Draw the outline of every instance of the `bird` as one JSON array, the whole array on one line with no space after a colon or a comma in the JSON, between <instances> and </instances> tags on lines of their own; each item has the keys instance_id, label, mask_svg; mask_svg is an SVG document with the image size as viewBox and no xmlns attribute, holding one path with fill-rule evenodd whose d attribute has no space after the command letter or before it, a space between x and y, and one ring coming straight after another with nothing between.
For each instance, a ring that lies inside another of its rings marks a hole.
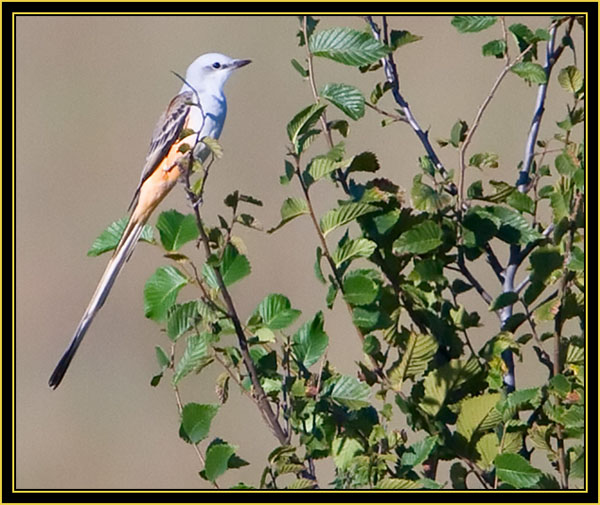
<instances>
[{"instance_id":1,"label":"bird","mask_svg":"<svg viewBox=\"0 0 600 505\"><path fill-rule=\"evenodd\" d=\"M77 350L97 313L103 305L120 271L133 252L144 226L155 209L174 186L183 173L181 162L185 151L183 144L194 147L203 137L220 138L228 109L223 86L234 71L250 63L250 59L235 59L219 53L207 53L196 58L187 69L181 90L170 102L155 126L139 183L129 206L130 216L121 238L75 331L70 342L51 375L48 384L53 390L59 386ZM194 151L194 157L204 160L208 157L210 149L201 143Z\"/></svg>"}]
</instances>

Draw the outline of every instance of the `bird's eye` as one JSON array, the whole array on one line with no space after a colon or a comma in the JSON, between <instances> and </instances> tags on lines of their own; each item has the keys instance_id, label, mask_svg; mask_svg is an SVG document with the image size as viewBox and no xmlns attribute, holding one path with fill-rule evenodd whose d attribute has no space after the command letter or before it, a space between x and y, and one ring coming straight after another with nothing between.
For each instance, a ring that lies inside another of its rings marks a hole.
<instances>
[{"instance_id":1,"label":"bird's eye","mask_svg":"<svg viewBox=\"0 0 600 505\"><path fill-rule=\"evenodd\" d=\"M216 62L212 64L213 68L217 69L221 68L221 64L218 62Z\"/></svg>"}]
</instances>

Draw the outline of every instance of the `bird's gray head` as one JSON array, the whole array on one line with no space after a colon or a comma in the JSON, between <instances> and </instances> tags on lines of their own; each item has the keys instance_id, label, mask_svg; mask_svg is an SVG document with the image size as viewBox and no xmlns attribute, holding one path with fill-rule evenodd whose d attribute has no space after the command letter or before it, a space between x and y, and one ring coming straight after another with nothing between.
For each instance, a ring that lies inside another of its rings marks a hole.
<instances>
[{"instance_id":1,"label":"bird's gray head","mask_svg":"<svg viewBox=\"0 0 600 505\"><path fill-rule=\"evenodd\" d=\"M199 57L188 67L185 78L188 84L192 86L198 93L208 92L212 94L221 94L225 83L234 70L248 64L252 60L242 59L235 59L219 53L208 53ZM189 89L185 84L181 90Z\"/></svg>"}]
</instances>

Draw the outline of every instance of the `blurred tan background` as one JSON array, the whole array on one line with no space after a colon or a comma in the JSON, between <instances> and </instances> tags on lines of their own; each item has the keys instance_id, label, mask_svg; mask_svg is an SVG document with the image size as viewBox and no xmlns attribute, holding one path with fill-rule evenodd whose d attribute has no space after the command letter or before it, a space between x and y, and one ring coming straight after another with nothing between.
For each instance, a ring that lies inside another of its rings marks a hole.
<instances>
[{"instance_id":1,"label":"blurred tan background","mask_svg":"<svg viewBox=\"0 0 600 505\"><path fill-rule=\"evenodd\" d=\"M253 63L237 72L227 84L229 113L221 140L226 156L212 168L203 215L212 224L223 209L222 199L235 188L264 200L264 207L252 210L267 228L277 223L282 199L300 192L296 186L279 186L286 146L285 125L299 109L313 102L310 88L290 66L291 57L303 61L305 48L297 48L296 16L59 16L53 17L19 16L16 23L17 141L16 173L17 281L16 357L17 371L16 484L19 489L110 488L199 488L207 486L196 474L200 469L193 449L178 438L178 416L174 397L167 380L154 389L148 383L157 369L153 346L168 342L157 326L143 317L143 283L165 260L156 248L140 243L96 320L60 388L51 392L46 381L70 338L109 257L88 258L85 254L95 237L111 222L123 216L137 183L154 123L181 83L168 71L182 72L201 53L216 51L240 58L251 58ZM502 60L481 57L481 44L502 36L499 25L478 34L459 35L447 17L391 17L390 25L425 37L396 52L402 89L423 129L431 128L431 138L448 137L453 124L459 118L470 122L501 68ZM244 318L268 292L284 293L307 319L324 306L325 289L313 276L316 237L308 219L298 219L273 235L238 229L248 248L254 275L234 286L233 296ZM469 178L515 180L533 110L536 90L510 74L502 85L475 135L470 152L492 151L500 154L500 169L487 173L469 172ZM252 465L229 472L218 481L223 488L241 481L257 486L267 454L277 445L253 405L233 388L228 403L219 411L211 433L239 446L238 454ZM380 118L367 109L367 117L358 124L352 123L346 152L356 154L366 149L377 153L385 174L409 190L422 149L409 127L401 123L380 129ZM325 313L330 343L329 358L341 372L354 373L361 351L344 307ZM382 73L359 74L355 69L327 61L315 61L317 83L344 82L358 85L367 97ZM215 365L203 374L183 381L183 402L217 402L213 378L220 372ZM548 137L564 114L568 95L551 85L541 136ZM544 374L532 352L524 357L529 366L518 365L518 385L536 384ZM480 343L497 332L497 323L477 297L470 308L481 311L491 326L477 332ZM333 206L336 196L325 184L314 191L320 213ZM318 29L339 25L363 28L358 17L323 17ZM160 208L187 211L183 191L178 186ZM534 29L548 26L548 17L508 18L506 23L524 22ZM447 168L456 168L457 152L448 148L438 151ZM494 295L498 290L490 271L483 263L478 270ZM321 486L332 478L331 468L324 464ZM560 67L573 63L572 54L565 54ZM387 97L380 103L387 109L394 107ZM581 48L581 32L576 29L576 46ZM333 107L328 117L342 117Z\"/></svg>"}]
</instances>

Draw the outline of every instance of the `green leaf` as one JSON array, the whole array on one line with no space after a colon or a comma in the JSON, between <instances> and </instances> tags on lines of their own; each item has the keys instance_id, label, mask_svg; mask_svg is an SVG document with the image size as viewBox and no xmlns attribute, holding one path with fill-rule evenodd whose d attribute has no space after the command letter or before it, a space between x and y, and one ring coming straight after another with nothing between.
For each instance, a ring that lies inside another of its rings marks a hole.
<instances>
[{"instance_id":1,"label":"green leaf","mask_svg":"<svg viewBox=\"0 0 600 505\"><path fill-rule=\"evenodd\" d=\"M361 271L355 271L346 275L343 282L343 288L344 298L350 305L367 305L373 302L376 298L379 292L379 285L368 276L363 274Z\"/></svg>"},{"instance_id":2,"label":"green leaf","mask_svg":"<svg viewBox=\"0 0 600 505\"><path fill-rule=\"evenodd\" d=\"M527 460L518 454L506 453L497 456L494 461L496 468L496 473L499 479L506 483L511 485L518 489L533 487L540 479L543 476L541 471L531 466Z\"/></svg>"},{"instance_id":3,"label":"green leaf","mask_svg":"<svg viewBox=\"0 0 600 505\"><path fill-rule=\"evenodd\" d=\"M170 365L170 359L164 350L159 346L155 346L156 357L159 365L163 371L165 369Z\"/></svg>"},{"instance_id":4,"label":"green leaf","mask_svg":"<svg viewBox=\"0 0 600 505\"><path fill-rule=\"evenodd\" d=\"M390 43L391 47L395 50L400 47L404 45L418 41L424 38L421 36L415 35L405 30L392 30L390 33Z\"/></svg>"},{"instance_id":5,"label":"green leaf","mask_svg":"<svg viewBox=\"0 0 600 505\"><path fill-rule=\"evenodd\" d=\"M288 136L292 144L295 146L297 155L300 151L298 141L300 136L308 132L312 127L320 118L327 105L312 104L299 112L287 125L287 130Z\"/></svg>"},{"instance_id":6,"label":"green leaf","mask_svg":"<svg viewBox=\"0 0 600 505\"><path fill-rule=\"evenodd\" d=\"M192 214L184 215L175 210L170 210L161 213L157 221L156 226L159 231L162 245L168 251L177 251L181 246L190 241L194 240L198 237L199 233L195 218Z\"/></svg>"},{"instance_id":7,"label":"green leaf","mask_svg":"<svg viewBox=\"0 0 600 505\"><path fill-rule=\"evenodd\" d=\"M388 375L393 387L395 391L400 391L406 378L413 378L423 373L437 351L438 345L436 338L431 335L411 333L400 363L389 372Z\"/></svg>"},{"instance_id":8,"label":"green leaf","mask_svg":"<svg viewBox=\"0 0 600 505\"><path fill-rule=\"evenodd\" d=\"M187 345L183 355L177 365L172 379L173 385L177 385L184 377L193 371L201 369L212 361L209 351L209 335L205 333L201 333L203 334L190 336L187 340Z\"/></svg>"},{"instance_id":9,"label":"green leaf","mask_svg":"<svg viewBox=\"0 0 600 505\"><path fill-rule=\"evenodd\" d=\"M228 244L225 249L221 263L221 273L225 286L229 286L251 273L251 268L248 260L245 255L240 254L236 248L232 245Z\"/></svg>"},{"instance_id":10,"label":"green leaf","mask_svg":"<svg viewBox=\"0 0 600 505\"><path fill-rule=\"evenodd\" d=\"M500 220L500 225L497 236L501 240L510 244L518 243L525 245L542 237L541 233L536 230L522 215L508 208L499 206L495 206L488 209L494 216Z\"/></svg>"},{"instance_id":11,"label":"green leaf","mask_svg":"<svg viewBox=\"0 0 600 505\"><path fill-rule=\"evenodd\" d=\"M186 332L192 328L198 316L198 308L197 301L192 301L182 304L176 304L168 311L166 329L167 335L171 340L175 341Z\"/></svg>"},{"instance_id":12,"label":"green leaf","mask_svg":"<svg viewBox=\"0 0 600 505\"><path fill-rule=\"evenodd\" d=\"M494 56L497 58L502 58L506 51L506 44L504 40L492 40L482 46L482 52L483 56Z\"/></svg>"},{"instance_id":13,"label":"green leaf","mask_svg":"<svg viewBox=\"0 0 600 505\"><path fill-rule=\"evenodd\" d=\"M356 219L361 216L371 213L379 209L371 204L351 202L341 205L340 207L331 210L324 215L320 222L320 226L322 231L325 236L330 232L337 228L346 224Z\"/></svg>"},{"instance_id":14,"label":"green leaf","mask_svg":"<svg viewBox=\"0 0 600 505\"><path fill-rule=\"evenodd\" d=\"M144 288L144 308L146 317L156 321L163 321L167 315L168 311L175 302L179 291L187 284L188 280L179 270L172 266L159 267L156 271L147 281Z\"/></svg>"},{"instance_id":15,"label":"green leaf","mask_svg":"<svg viewBox=\"0 0 600 505\"><path fill-rule=\"evenodd\" d=\"M355 172L368 172L373 173L379 170L380 166L376 156L374 153L366 151L354 157L347 170L348 173Z\"/></svg>"},{"instance_id":16,"label":"green leaf","mask_svg":"<svg viewBox=\"0 0 600 505\"><path fill-rule=\"evenodd\" d=\"M393 478L385 478L380 480L375 487L375 489L384 489L388 490L407 489L417 489L422 487L420 483L415 481L405 479Z\"/></svg>"},{"instance_id":17,"label":"green leaf","mask_svg":"<svg viewBox=\"0 0 600 505\"><path fill-rule=\"evenodd\" d=\"M359 441L353 438L343 437L339 436L334 439L332 445L332 454L336 467L342 471L347 469L351 463L356 454L363 452L363 446Z\"/></svg>"},{"instance_id":18,"label":"green leaf","mask_svg":"<svg viewBox=\"0 0 600 505\"><path fill-rule=\"evenodd\" d=\"M119 242L129 220L130 219L126 217L110 224L94 241L87 253L88 256L95 257L105 252L110 251L116 248ZM153 230L151 226L145 225L140 236L140 240L150 243L154 243Z\"/></svg>"},{"instance_id":19,"label":"green leaf","mask_svg":"<svg viewBox=\"0 0 600 505\"><path fill-rule=\"evenodd\" d=\"M314 270L316 278L322 283L325 284L326 282L321 267L321 259L323 255L322 249L319 245L316 250L316 259L314 265Z\"/></svg>"},{"instance_id":20,"label":"green leaf","mask_svg":"<svg viewBox=\"0 0 600 505\"><path fill-rule=\"evenodd\" d=\"M295 70L296 69L301 76L305 78L308 77L309 73L296 59L291 59L291 63Z\"/></svg>"},{"instance_id":21,"label":"green leaf","mask_svg":"<svg viewBox=\"0 0 600 505\"><path fill-rule=\"evenodd\" d=\"M221 443L213 444L206 450L205 470L204 468L206 479L213 482L227 470L229 461L235 452L235 447L231 445L221 441Z\"/></svg>"},{"instance_id":22,"label":"green leaf","mask_svg":"<svg viewBox=\"0 0 600 505\"><path fill-rule=\"evenodd\" d=\"M508 196L507 202L510 206L517 210L521 212L526 212L533 215L535 211L535 202L527 195L518 191L514 191Z\"/></svg>"},{"instance_id":23,"label":"green leaf","mask_svg":"<svg viewBox=\"0 0 600 505\"><path fill-rule=\"evenodd\" d=\"M420 406L423 411L433 416L437 414L446 401L447 394L457 388L480 371L480 366L475 358L467 360L460 360L454 359L441 367L431 371L425 378L424 383L424 390L425 394Z\"/></svg>"},{"instance_id":24,"label":"green leaf","mask_svg":"<svg viewBox=\"0 0 600 505\"><path fill-rule=\"evenodd\" d=\"M569 154L563 153L555 158L555 166L557 170L560 174L571 178L578 168Z\"/></svg>"},{"instance_id":25,"label":"green leaf","mask_svg":"<svg viewBox=\"0 0 600 505\"><path fill-rule=\"evenodd\" d=\"M518 62L512 66L511 71L528 82L535 84L543 84L547 82L547 76L545 71L543 67L537 63L529 62Z\"/></svg>"},{"instance_id":26,"label":"green leaf","mask_svg":"<svg viewBox=\"0 0 600 505\"><path fill-rule=\"evenodd\" d=\"M579 90L583 88L584 83L584 79L583 75L576 66L567 66L560 71L558 75L558 81L562 88L574 94L576 94Z\"/></svg>"},{"instance_id":27,"label":"green leaf","mask_svg":"<svg viewBox=\"0 0 600 505\"><path fill-rule=\"evenodd\" d=\"M309 208L307 202L302 198L287 198L283 203L281 209L281 221L277 226L269 230L268 233L272 233L280 228L296 217L309 213Z\"/></svg>"},{"instance_id":28,"label":"green leaf","mask_svg":"<svg viewBox=\"0 0 600 505\"><path fill-rule=\"evenodd\" d=\"M475 433L492 428L502 421L501 415L495 407L501 397L501 393L492 393L465 399L461 403L461 409L457 419L456 430L459 434L463 435L467 441L471 441Z\"/></svg>"},{"instance_id":29,"label":"green leaf","mask_svg":"<svg viewBox=\"0 0 600 505\"><path fill-rule=\"evenodd\" d=\"M388 54L390 49L375 39L372 34L345 27L337 27L315 33L309 38L309 46L310 52L316 56L325 57L340 63L352 66L359 66L368 65L376 62Z\"/></svg>"},{"instance_id":30,"label":"green leaf","mask_svg":"<svg viewBox=\"0 0 600 505\"><path fill-rule=\"evenodd\" d=\"M458 147L465 140L468 129L468 126L466 122L462 120L458 120L453 126L451 130L450 142L454 147Z\"/></svg>"},{"instance_id":31,"label":"green leaf","mask_svg":"<svg viewBox=\"0 0 600 505\"><path fill-rule=\"evenodd\" d=\"M475 447L477 452L480 456L478 463L483 469L488 470L490 469L495 459L499 452L499 441L497 436L494 432L484 434L476 443Z\"/></svg>"},{"instance_id":32,"label":"green leaf","mask_svg":"<svg viewBox=\"0 0 600 505\"><path fill-rule=\"evenodd\" d=\"M317 156L311 160L311 162L308 168L308 172L315 182L327 176L334 171L340 167L340 163L335 161L327 156Z\"/></svg>"},{"instance_id":33,"label":"green leaf","mask_svg":"<svg viewBox=\"0 0 600 505\"><path fill-rule=\"evenodd\" d=\"M408 230L399 237L393 244L393 250L394 254L412 253L415 254L424 254L437 248L443 243L442 238L442 230L435 222L429 221L424 221Z\"/></svg>"},{"instance_id":34,"label":"green leaf","mask_svg":"<svg viewBox=\"0 0 600 505\"><path fill-rule=\"evenodd\" d=\"M512 305L518 301L518 294L514 292L505 292L500 294L497 298L493 300L488 309L490 311L495 311L504 307Z\"/></svg>"},{"instance_id":35,"label":"green leaf","mask_svg":"<svg viewBox=\"0 0 600 505\"><path fill-rule=\"evenodd\" d=\"M311 489L315 487L315 481L305 478L299 478L297 479L287 486L287 489L292 489L296 490L303 489Z\"/></svg>"},{"instance_id":36,"label":"green leaf","mask_svg":"<svg viewBox=\"0 0 600 505\"><path fill-rule=\"evenodd\" d=\"M431 211L441 210L451 203L451 196L441 191L437 191L433 188L421 182L422 174L417 174L413 180L413 186L411 190L411 197L416 210Z\"/></svg>"},{"instance_id":37,"label":"green leaf","mask_svg":"<svg viewBox=\"0 0 600 505\"><path fill-rule=\"evenodd\" d=\"M181 423L181 428L191 443L197 444L208 436L212 420L218 412L219 406L214 404L208 404L188 403L182 408Z\"/></svg>"},{"instance_id":38,"label":"green leaf","mask_svg":"<svg viewBox=\"0 0 600 505\"><path fill-rule=\"evenodd\" d=\"M257 307L257 311L260 315L265 325L272 330L279 330L290 326L300 315L302 311L296 310L291 308L291 304L288 298L280 294L270 294L263 299Z\"/></svg>"},{"instance_id":39,"label":"green leaf","mask_svg":"<svg viewBox=\"0 0 600 505\"><path fill-rule=\"evenodd\" d=\"M365 99L361 91L357 88L351 85L343 84L328 83L320 90L319 95L328 100L353 120L357 120L365 115Z\"/></svg>"},{"instance_id":40,"label":"green leaf","mask_svg":"<svg viewBox=\"0 0 600 505\"><path fill-rule=\"evenodd\" d=\"M409 447L408 451L403 454L401 460L401 464L412 468L424 462L428 458L438 441L438 436L429 436L413 444Z\"/></svg>"},{"instance_id":41,"label":"green leaf","mask_svg":"<svg viewBox=\"0 0 600 505\"><path fill-rule=\"evenodd\" d=\"M331 397L333 401L352 410L357 410L369 405L368 399L370 391L369 386L365 383L360 381L356 378L351 376L342 376L336 381L331 393Z\"/></svg>"},{"instance_id":42,"label":"green leaf","mask_svg":"<svg viewBox=\"0 0 600 505\"><path fill-rule=\"evenodd\" d=\"M472 33L484 30L492 26L496 22L497 18L496 16L491 16L472 15L468 16L454 16L451 21L451 24L461 33Z\"/></svg>"},{"instance_id":43,"label":"green leaf","mask_svg":"<svg viewBox=\"0 0 600 505\"><path fill-rule=\"evenodd\" d=\"M296 360L306 368L308 368L318 361L328 346L329 338L323 329L324 321L323 314L320 310L312 320L305 323L293 336L293 350Z\"/></svg>"},{"instance_id":44,"label":"green leaf","mask_svg":"<svg viewBox=\"0 0 600 505\"><path fill-rule=\"evenodd\" d=\"M368 258L374 252L377 247L376 243L370 240L363 238L357 238L359 239L349 240L336 249L332 256L337 268L338 267L345 262L361 257Z\"/></svg>"}]
</instances>

